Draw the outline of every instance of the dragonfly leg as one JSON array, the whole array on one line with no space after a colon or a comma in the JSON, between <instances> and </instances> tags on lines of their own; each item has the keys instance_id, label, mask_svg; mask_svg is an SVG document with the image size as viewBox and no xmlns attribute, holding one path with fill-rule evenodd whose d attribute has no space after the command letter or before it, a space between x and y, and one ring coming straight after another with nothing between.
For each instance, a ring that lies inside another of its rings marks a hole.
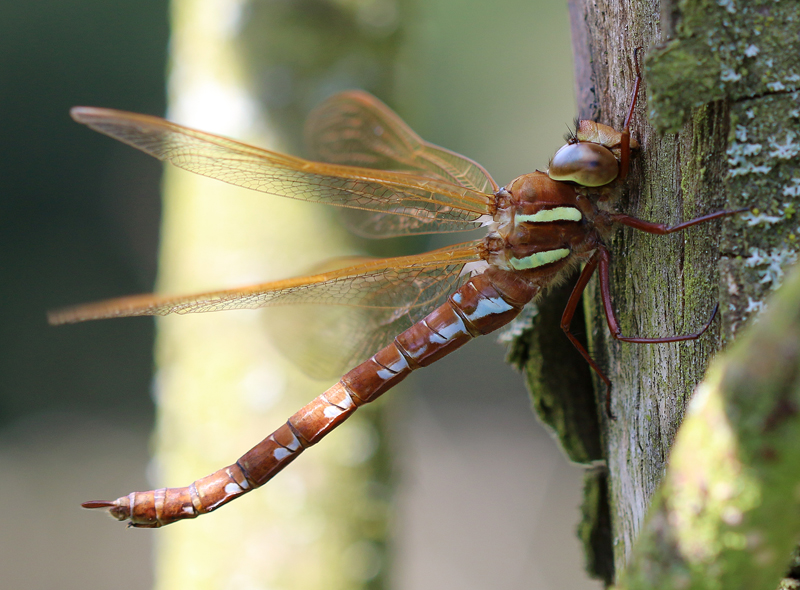
<instances>
[{"instance_id":1,"label":"dragonfly leg","mask_svg":"<svg viewBox=\"0 0 800 590\"><path fill-rule=\"evenodd\" d=\"M644 232L659 235L664 235L683 230L689 227L714 220L720 218L745 212L749 210L748 208L741 208L743 209L718 211L689 220L680 223L673 226L668 226L664 224L650 222L621 213L613 213L609 214L610 220Z\"/></svg>"},{"instance_id":2,"label":"dragonfly leg","mask_svg":"<svg viewBox=\"0 0 800 590\"><path fill-rule=\"evenodd\" d=\"M570 325L582 295L592 275L599 269L599 276L601 297L608 326L612 337L619 341L624 342L643 344L655 344L677 342L697 339L707 331L715 318L719 307L718 303L714 308L708 321L696 332L681 335L651 338L623 336L611 300L609 271L610 265L610 255L606 247L600 246L585 265L568 301L561 319L561 327L570 341L606 385L606 399L605 408L607 416L612 420L616 418L611 409L611 382L592 358L586 349L570 331Z\"/></svg>"},{"instance_id":3,"label":"dragonfly leg","mask_svg":"<svg viewBox=\"0 0 800 590\"><path fill-rule=\"evenodd\" d=\"M600 250L605 248L598 248L585 265L573 289L563 313L561 321L561 328L574 346L606 385L605 410L608 417L613 420L615 418L611 410L611 383L609 379L603 372L580 341L571 333L570 326L584 290L598 266Z\"/></svg>"},{"instance_id":4,"label":"dragonfly leg","mask_svg":"<svg viewBox=\"0 0 800 590\"><path fill-rule=\"evenodd\" d=\"M716 316L719 305L715 306L709 319L700 330L688 334L664 337L651 338L623 336L612 305L610 291L609 268L610 256L606 248L598 248L597 252L601 295L603 306L610 332L615 339L624 342L644 344L652 344L678 342L697 339L707 331Z\"/></svg>"},{"instance_id":5,"label":"dragonfly leg","mask_svg":"<svg viewBox=\"0 0 800 590\"><path fill-rule=\"evenodd\" d=\"M641 81L641 76L638 58L638 53L643 47L635 47L633 57L636 76L629 106L622 130L619 179L624 179L629 171L630 153L630 122L638 97L638 93Z\"/></svg>"}]
</instances>

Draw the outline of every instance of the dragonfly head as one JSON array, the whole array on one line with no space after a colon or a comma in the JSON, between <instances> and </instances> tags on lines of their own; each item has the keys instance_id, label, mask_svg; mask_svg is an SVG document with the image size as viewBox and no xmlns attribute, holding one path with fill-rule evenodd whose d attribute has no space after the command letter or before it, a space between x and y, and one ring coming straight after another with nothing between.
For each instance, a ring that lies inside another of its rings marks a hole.
<instances>
[{"instance_id":1,"label":"dragonfly head","mask_svg":"<svg viewBox=\"0 0 800 590\"><path fill-rule=\"evenodd\" d=\"M619 176L622 141L622 133L608 126L591 121L579 120L575 134L570 136L567 144L560 149L551 160L548 173L551 179L558 181L567 181L588 187L599 187L609 184ZM630 139L630 149L638 149L639 145L635 140Z\"/></svg>"}]
</instances>

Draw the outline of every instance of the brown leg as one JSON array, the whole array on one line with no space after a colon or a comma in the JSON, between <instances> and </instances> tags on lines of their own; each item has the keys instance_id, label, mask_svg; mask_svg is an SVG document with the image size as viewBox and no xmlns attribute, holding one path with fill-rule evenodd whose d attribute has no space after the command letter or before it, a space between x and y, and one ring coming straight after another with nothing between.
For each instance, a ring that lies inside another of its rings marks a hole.
<instances>
[{"instance_id":1,"label":"brown leg","mask_svg":"<svg viewBox=\"0 0 800 590\"><path fill-rule=\"evenodd\" d=\"M714 307L710 319L701 329L693 333L683 335L653 338L633 337L623 336L611 301L609 271L610 255L606 247L600 246L585 265L575 285L562 315L561 327L567 337L574 346L606 385L606 397L605 410L608 418L614 420L615 416L611 410L611 382L592 358L586 349L570 331L570 326L581 297L591 277L599 267L599 276L601 296L607 321L611 335L617 340L624 342L647 344L670 343L697 339L708 330L718 311L718 304Z\"/></svg>"},{"instance_id":2,"label":"brown leg","mask_svg":"<svg viewBox=\"0 0 800 590\"><path fill-rule=\"evenodd\" d=\"M735 210L727 210L715 212L686 221L673 226L645 221L625 214L617 213L613 213L609 214L609 218L613 221L633 228L648 233L659 235L664 235L685 229L692 226L710 221L715 219L748 211L746 208Z\"/></svg>"},{"instance_id":3,"label":"brown leg","mask_svg":"<svg viewBox=\"0 0 800 590\"><path fill-rule=\"evenodd\" d=\"M622 336L621 331L612 304L611 299L609 273L609 265L610 257L608 251L601 247L598 251L599 275L601 294L604 310L610 331L613 337L619 341L644 344L650 344L678 342L697 339L708 330L715 317L718 310L718 303L714 308L708 322L699 330L693 333L683 335L653 338L632 337Z\"/></svg>"},{"instance_id":4,"label":"brown leg","mask_svg":"<svg viewBox=\"0 0 800 590\"><path fill-rule=\"evenodd\" d=\"M598 265L600 248L598 249L585 265L572 291L562 316L561 327L569 340L606 385L605 408L607 416L611 419L615 419L611 409L611 383L581 343L570 331L570 326L582 294Z\"/></svg>"},{"instance_id":5,"label":"brown leg","mask_svg":"<svg viewBox=\"0 0 800 590\"><path fill-rule=\"evenodd\" d=\"M629 171L630 153L630 122L634 108L637 102L639 87L640 87L641 77L638 59L638 52L643 48L635 47L633 56L636 75L630 103L623 127L621 141L621 147L619 179L624 179Z\"/></svg>"}]
</instances>

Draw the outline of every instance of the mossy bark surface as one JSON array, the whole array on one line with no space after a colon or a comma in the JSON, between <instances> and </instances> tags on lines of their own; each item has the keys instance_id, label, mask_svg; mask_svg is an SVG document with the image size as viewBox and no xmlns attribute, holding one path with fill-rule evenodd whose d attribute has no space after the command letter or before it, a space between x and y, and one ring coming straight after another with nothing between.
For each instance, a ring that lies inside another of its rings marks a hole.
<instances>
[{"instance_id":1,"label":"mossy bark surface","mask_svg":"<svg viewBox=\"0 0 800 590\"><path fill-rule=\"evenodd\" d=\"M674 445L667 474L651 508L619 587L635 589L738 588L775 588L790 566L790 557L800 529L800 334L800 269L795 269L784 286L768 300L766 310L712 367L688 408L687 416ZM791 587L797 580L782 580L782 587Z\"/></svg>"},{"instance_id":2,"label":"mossy bark surface","mask_svg":"<svg viewBox=\"0 0 800 590\"><path fill-rule=\"evenodd\" d=\"M589 348L612 382L611 405L616 421L599 412L604 454L607 464L614 564L617 573L625 568L653 497L664 476L671 448L693 392L714 354L760 311L765 295L780 284L785 267L796 259L798 223L795 214L800 196L800 126L798 84L800 77L800 6L794 2L615 2L576 0L571 6L579 116L621 128L635 77L633 48L643 46L643 82L630 130L642 147L633 164L618 210L649 221L671 224L723 209L750 208L750 212L702 225L668 236L653 236L627 228L618 230L607 242L612 253L611 292L624 336L659 337L695 332L706 322L716 302L720 304L719 317L699 340L680 343L645 345L620 343L609 335L595 280L591 283L586 300ZM599 409L606 389L595 379Z\"/></svg>"}]
</instances>

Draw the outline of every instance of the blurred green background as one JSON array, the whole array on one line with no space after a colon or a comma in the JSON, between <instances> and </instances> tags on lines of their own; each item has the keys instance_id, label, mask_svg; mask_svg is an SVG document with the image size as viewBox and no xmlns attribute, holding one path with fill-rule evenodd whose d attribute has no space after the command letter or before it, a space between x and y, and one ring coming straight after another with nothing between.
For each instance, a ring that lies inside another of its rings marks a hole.
<instances>
[{"instance_id":1,"label":"blurred green background","mask_svg":"<svg viewBox=\"0 0 800 590\"><path fill-rule=\"evenodd\" d=\"M167 2L150 0L113 2L48 0L32 4L4 2L0 22L0 111L3 117L3 140L0 144L0 218L2 306L0 372L0 424L5 425L34 412L70 410L117 415L134 410L125 398L148 390L149 344L152 334L152 322L87 324L71 330L50 329L43 311L85 298L149 290L154 280L159 208L158 187L160 166L135 152L88 133L69 119L69 107L79 104L111 105L132 110L159 113L164 112L164 76L168 35Z\"/></svg>"},{"instance_id":2,"label":"blurred green background","mask_svg":"<svg viewBox=\"0 0 800 590\"><path fill-rule=\"evenodd\" d=\"M0 539L0 579L4 588L145 588L150 585L148 532L130 531L77 509L78 502L92 498L93 481L112 478L116 489L146 488L147 437L154 413L149 398L152 369L153 321L141 318L53 328L46 325L45 311L59 306L153 289L158 242L160 164L135 151L71 122L68 108L82 103L164 115L169 3L161 0L44 0L34 3L4 2L0 7L0 113L3 118L0 164L0 419L0 503L4 515ZM537 167L544 168L574 115L567 4L518 0L495 3L448 0L420 0L395 4L392 0L362 0L399 13L398 66L392 77L392 96L382 96L425 138L481 161L501 185ZM501 364L502 349L487 339L461 354L461 364L433 370L414 381L433 421L453 429L461 422L489 423L501 430L508 421L501 412L485 420L488 405L525 418L525 429L535 429L519 377ZM578 486L579 472L564 472L555 478L550 498L577 502L578 492L559 489L560 485ZM251 10L274 6L304 6L290 0L257 0L249 3ZM570 537L578 514L570 505L566 522L557 525ZM305 97L288 101L300 113L320 97ZM534 436L554 458L558 452L539 430ZM543 574L543 588L559 585ZM531 459L535 469L553 462Z\"/></svg>"}]
</instances>

